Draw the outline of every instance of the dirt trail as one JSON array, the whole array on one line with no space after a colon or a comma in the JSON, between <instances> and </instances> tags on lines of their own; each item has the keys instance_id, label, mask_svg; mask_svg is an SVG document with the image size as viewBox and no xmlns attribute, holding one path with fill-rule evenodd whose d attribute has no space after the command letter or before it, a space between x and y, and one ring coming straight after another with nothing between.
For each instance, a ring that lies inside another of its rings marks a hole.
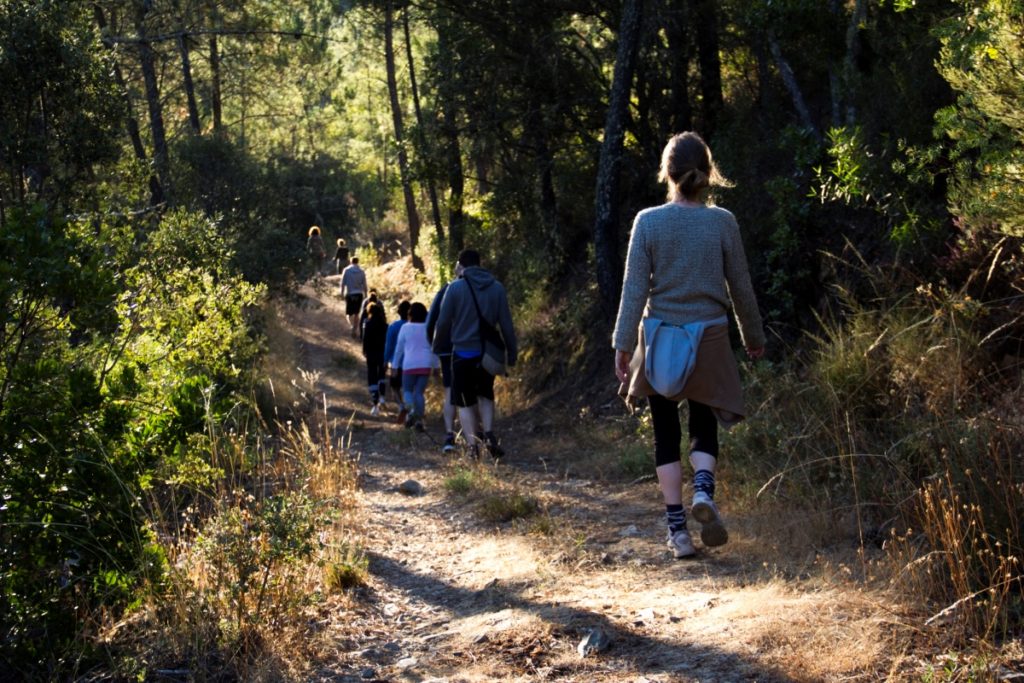
<instances>
[{"instance_id":1,"label":"dirt trail","mask_svg":"<svg viewBox=\"0 0 1024 683\"><path fill-rule=\"evenodd\" d=\"M539 533L528 524L485 524L475 509L446 493L442 482L452 471L453 459L440 453L442 430L435 397L425 435L406 430L387 419L370 417L362 355L344 320L332 277L325 291L301 288L302 305L283 310L283 322L301 346L301 368L314 376L342 430L351 422L351 449L360 459L365 539L370 560L370 583L327 629L331 649L316 680L345 681L680 681L805 681L874 680L885 647L884 622L879 606L865 595L806 580L784 581L749 563L743 549L756 541L742 512L723 507L732 538L729 544L689 560L672 560L664 546L658 495L654 483L614 484L560 476L541 465L566 457L564 453L544 453L549 437L537 430L515 429L520 420L499 416L498 430L510 452L492 471L542 501L548 533ZM612 640L606 651L581 658L576 646L591 629L599 629ZM403 495L398 486L410 478L423 486L422 495Z\"/></svg>"}]
</instances>

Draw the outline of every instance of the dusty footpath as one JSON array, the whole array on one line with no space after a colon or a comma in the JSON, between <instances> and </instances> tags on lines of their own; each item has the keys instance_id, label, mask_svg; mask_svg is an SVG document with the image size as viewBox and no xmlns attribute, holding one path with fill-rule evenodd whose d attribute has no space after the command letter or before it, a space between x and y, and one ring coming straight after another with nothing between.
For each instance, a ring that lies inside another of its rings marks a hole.
<instances>
[{"instance_id":1,"label":"dusty footpath","mask_svg":"<svg viewBox=\"0 0 1024 683\"><path fill-rule=\"evenodd\" d=\"M883 679L895 659L887 636L893 619L884 600L850 585L776 572L748 559L756 525L723 500L723 511L731 533L730 543L691 560L674 560L666 550L658 494L654 480L611 484L588 479L581 469L558 464L571 461L574 446L519 416L499 415L498 430L509 453L502 461L478 466L539 500L542 511L532 520L500 524L485 522L473 505L445 490L444 482L464 460L441 454L442 427L434 388L425 434L404 429L386 416L371 418L360 347L350 335L331 277L326 288L301 288L297 304L282 308L282 322L296 342L301 370L311 377L350 452L358 458L361 484L360 509L362 540L369 559L369 581L323 629L328 646L314 679L328 681L680 681L850 681ZM583 657L578 646L588 634L598 647ZM402 492L401 485L411 479L423 487L416 496ZM555 415L550 423L573 418Z\"/></svg>"}]
</instances>

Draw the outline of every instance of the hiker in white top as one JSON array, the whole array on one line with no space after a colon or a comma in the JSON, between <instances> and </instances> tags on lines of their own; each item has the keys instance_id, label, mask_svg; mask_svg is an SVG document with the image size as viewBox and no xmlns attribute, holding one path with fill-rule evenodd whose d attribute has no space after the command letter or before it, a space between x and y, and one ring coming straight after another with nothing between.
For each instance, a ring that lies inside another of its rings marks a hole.
<instances>
[{"instance_id":1,"label":"hiker in white top","mask_svg":"<svg viewBox=\"0 0 1024 683\"><path fill-rule=\"evenodd\" d=\"M427 338L426 326L427 308L422 303L414 302L409 309L409 321L399 329L397 339L393 365L401 370L404 403L410 411L405 422L405 427L414 427L419 431L423 431L423 420L425 413L425 391L430 376L439 365L437 356L432 352L430 343Z\"/></svg>"},{"instance_id":2,"label":"hiker in white top","mask_svg":"<svg viewBox=\"0 0 1024 683\"><path fill-rule=\"evenodd\" d=\"M341 275L340 294L345 300L346 309L345 311L347 319L351 327L351 333L354 338L359 335L359 320L363 298L368 289L365 273L360 267L358 257L353 257L349 266L345 268Z\"/></svg>"}]
</instances>

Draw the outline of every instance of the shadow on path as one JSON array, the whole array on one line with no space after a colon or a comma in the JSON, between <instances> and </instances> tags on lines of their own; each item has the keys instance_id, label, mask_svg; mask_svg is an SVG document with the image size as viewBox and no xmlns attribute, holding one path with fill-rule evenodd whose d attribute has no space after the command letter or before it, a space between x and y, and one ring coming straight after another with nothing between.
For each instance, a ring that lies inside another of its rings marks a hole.
<instances>
[{"instance_id":1,"label":"shadow on path","mask_svg":"<svg viewBox=\"0 0 1024 683\"><path fill-rule=\"evenodd\" d=\"M513 584L504 585L494 582L483 588L475 590L460 587L431 575L414 572L390 557L372 551L369 555L371 572L413 597L426 603L449 610L460 618L513 608L530 613L551 624L559 631L583 635L590 629L599 628L611 637L612 647L597 657L621 659L633 674L673 673L691 681L712 682L755 680L761 683L791 683L795 680L778 671L734 653L693 643L681 643L637 633L613 622L604 615L587 609L561 604L556 601L539 601L528 599Z\"/></svg>"}]
</instances>

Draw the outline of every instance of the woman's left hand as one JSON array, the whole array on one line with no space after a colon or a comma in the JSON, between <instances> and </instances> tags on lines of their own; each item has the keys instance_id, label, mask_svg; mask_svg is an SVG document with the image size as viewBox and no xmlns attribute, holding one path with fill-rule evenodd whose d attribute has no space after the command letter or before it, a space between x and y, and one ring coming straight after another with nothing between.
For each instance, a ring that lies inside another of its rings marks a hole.
<instances>
[{"instance_id":1,"label":"woman's left hand","mask_svg":"<svg viewBox=\"0 0 1024 683\"><path fill-rule=\"evenodd\" d=\"M629 375L630 354L628 352L617 350L615 354L615 370L616 376L621 383L626 383L628 379Z\"/></svg>"}]
</instances>

